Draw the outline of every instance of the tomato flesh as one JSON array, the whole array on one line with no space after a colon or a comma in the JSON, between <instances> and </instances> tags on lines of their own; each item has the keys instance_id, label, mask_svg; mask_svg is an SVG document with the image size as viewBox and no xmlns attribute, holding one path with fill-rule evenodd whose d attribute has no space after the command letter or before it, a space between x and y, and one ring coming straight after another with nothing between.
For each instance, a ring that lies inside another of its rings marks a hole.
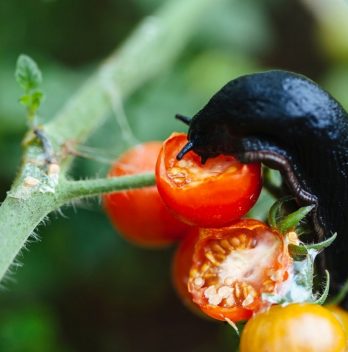
<instances>
[{"instance_id":1,"label":"tomato flesh","mask_svg":"<svg viewBox=\"0 0 348 352\"><path fill-rule=\"evenodd\" d=\"M175 241L183 237L189 229L188 225L175 218L164 204L155 186L107 194L104 197L104 205L108 215L114 225L123 236L132 242L142 246L159 247L170 244ZM162 143L158 141L152 141L136 146L130 149L120 156L112 166L108 175L110 177L135 174L148 171L154 171L158 154L161 148Z\"/></svg>"},{"instance_id":2,"label":"tomato flesh","mask_svg":"<svg viewBox=\"0 0 348 352\"><path fill-rule=\"evenodd\" d=\"M159 192L167 206L181 219L187 223L201 227L219 227L228 225L242 217L255 204L261 189L261 168L259 163L247 164L241 164L231 155L221 155L207 160L205 164L201 163L200 157L192 151L186 154L182 160L176 160L177 154L187 141L187 135L175 133L165 141L157 162L156 171L156 181Z\"/></svg>"},{"instance_id":3,"label":"tomato flesh","mask_svg":"<svg viewBox=\"0 0 348 352\"><path fill-rule=\"evenodd\" d=\"M228 227L215 229L199 229L199 236L194 248L191 267L188 282L188 289L192 296L193 301L208 315L216 319L223 320L229 319L234 322L247 319L256 311L269 304L262 300L262 293L276 293L282 284L288 277L288 270L291 260L282 236L259 221L251 219L244 219Z\"/></svg>"}]
</instances>

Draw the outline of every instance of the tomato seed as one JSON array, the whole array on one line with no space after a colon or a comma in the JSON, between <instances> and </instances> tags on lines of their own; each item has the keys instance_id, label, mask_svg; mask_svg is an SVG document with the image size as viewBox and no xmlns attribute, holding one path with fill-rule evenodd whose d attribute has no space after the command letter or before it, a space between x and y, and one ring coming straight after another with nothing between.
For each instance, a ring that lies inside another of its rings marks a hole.
<instances>
[{"instance_id":1,"label":"tomato seed","mask_svg":"<svg viewBox=\"0 0 348 352\"><path fill-rule=\"evenodd\" d=\"M226 285L231 286L232 286L232 285L234 281L234 279L230 277L229 277L225 279L224 282Z\"/></svg>"},{"instance_id":2,"label":"tomato seed","mask_svg":"<svg viewBox=\"0 0 348 352\"><path fill-rule=\"evenodd\" d=\"M231 287L225 286L221 286L218 290L218 294L221 298L225 299L229 297L233 293L233 289Z\"/></svg>"},{"instance_id":3,"label":"tomato seed","mask_svg":"<svg viewBox=\"0 0 348 352\"><path fill-rule=\"evenodd\" d=\"M233 245L232 247L228 240L224 239L220 241L221 246L226 249L230 251L234 249Z\"/></svg>"},{"instance_id":4,"label":"tomato seed","mask_svg":"<svg viewBox=\"0 0 348 352\"><path fill-rule=\"evenodd\" d=\"M197 277L196 279L195 277L194 284L197 287L195 288L200 288L204 286L205 282L205 280L201 277Z\"/></svg>"},{"instance_id":5,"label":"tomato seed","mask_svg":"<svg viewBox=\"0 0 348 352\"><path fill-rule=\"evenodd\" d=\"M215 243L211 246L214 251L222 254L225 254L225 251L223 247L217 242Z\"/></svg>"},{"instance_id":6,"label":"tomato seed","mask_svg":"<svg viewBox=\"0 0 348 352\"><path fill-rule=\"evenodd\" d=\"M230 239L230 243L235 247L238 247L240 245L240 241L239 238L235 237L233 237Z\"/></svg>"},{"instance_id":7,"label":"tomato seed","mask_svg":"<svg viewBox=\"0 0 348 352\"><path fill-rule=\"evenodd\" d=\"M254 302L254 298L252 294L248 294L242 303L243 307L245 307L249 305Z\"/></svg>"},{"instance_id":8,"label":"tomato seed","mask_svg":"<svg viewBox=\"0 0 348 352\"><path fill-rule=\"evenodd\" d=\"M211 251L207 252L205 254L206 257L213 265L218 266L220 263L215 257Z\"/></svg>"}]
</instances>

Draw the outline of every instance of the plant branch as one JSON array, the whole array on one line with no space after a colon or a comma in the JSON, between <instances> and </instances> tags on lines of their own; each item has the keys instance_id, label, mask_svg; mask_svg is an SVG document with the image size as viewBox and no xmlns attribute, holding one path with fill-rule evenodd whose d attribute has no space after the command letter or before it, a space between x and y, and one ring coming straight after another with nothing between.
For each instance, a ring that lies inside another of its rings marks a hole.
<instances>
[{"instance_id":1,"label":"plant branch","mask_svg":"<svg viewBox=\"0 0 348 352\"><path fill-rule=\"evenodd\" d=\"M77 144L82 142L103 122L106 115L112 108L112 106L125 99L138 88L151 78L163 72L178 56L191 36L196 26L202 19L202 14L212 6L216 6L221 0L172 0L152 16L144 20L127 41L124 46L114 52L100 67L96 72L57 115L53 121L46 125L45 130L57 149L67 141L71 141ZM61 165L66 169L72 159L68 158Z\"/></svg>"},{"instance_id":2,"label":"plant branch","mask_svg":"<svg viewBox=\"0 0 348 352\"><path fill-rule=\"evenodd\" d=\"M124 99L154 76L159 74L170 65L180 53L196 28L197 23L201 22L204 14L209 14L209 9L224 0L171 0L153 16L144 20L121 48L108 58L95 73L67 103L51 122L43 126L40 130L50 142L55 156L60 156L57 164L46 165L44 147L31 130L25 139L22 165L12 187L0 208L0 281L35 228L50 212L61 207L63 203L78 197L92 195L109 190L129 188L132 183L139 185L152 184L154 176L148 175L137 184L136 178L128 179L127 182L112 180L66 181L65 175L74 157L61 153L67 143L79 144L88 138L103 122L113 104L111 92L116 92L114 99ZM92 186L91 190L86 186Z\"/></svg>"}]
</instances>

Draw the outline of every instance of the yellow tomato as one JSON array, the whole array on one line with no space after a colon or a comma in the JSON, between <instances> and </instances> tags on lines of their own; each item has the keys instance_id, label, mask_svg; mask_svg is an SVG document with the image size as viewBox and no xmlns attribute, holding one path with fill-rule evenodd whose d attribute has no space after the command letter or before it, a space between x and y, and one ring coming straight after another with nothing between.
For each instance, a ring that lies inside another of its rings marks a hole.
<instances>
[{"instance_id":1,"label":"yellow tomato","mask_svg":"<svg viewBox=\"0 0 348 352\"><path fill-rule=\"evenodd\" d=\"M332 313L327 309L319 305L305 303L303 304L291 304L285 307L279 306L273 306L266 312L258 314L248 321L242 334L240 352L278 352L282 351L293 352L345 352L346 342L345 334L341 325Z\"/></svg>"},{"instance_id":2,"label":"yellow tomato","mask_svg":"<svg viewBox=\"0 0 348 352\"><path fill-rule=\"evenodd\" d=\"M346 340L347 346L348 348L348 312L336 305L329 305L325 307L330 310L332 312L342 325L344 331L346 335Z\"/></svg>"}]
</instances>

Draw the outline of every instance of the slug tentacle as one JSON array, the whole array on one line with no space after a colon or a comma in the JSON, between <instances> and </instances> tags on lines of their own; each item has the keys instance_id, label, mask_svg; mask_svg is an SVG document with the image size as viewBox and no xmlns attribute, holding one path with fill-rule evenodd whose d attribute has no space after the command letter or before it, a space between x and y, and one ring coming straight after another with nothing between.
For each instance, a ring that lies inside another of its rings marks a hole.
<instances>
[{"instance_id":1,"label":"slug tentacle","mask_svg":"<svg viewBox=\"0 0 348 352\"><path fill-rule=\"evenodd\" d=\"M181 114L177 114L176 113L175 118L184 123L187 125L190 125L192 118L186 116Z\"/></svg>"},{"instance_id":2,"label":"slug tentacle","mask_svg":"<svg viewBox=\"0 0 348 352\"><path fill-rule=\"evenodd\" d=\"M178 159L176 160L181 160L184 156L186 154L190 151L194 149L194 145L193 142L189 141L182 149L178 154L176 158Z\"/></svg>"}]
</instances>

